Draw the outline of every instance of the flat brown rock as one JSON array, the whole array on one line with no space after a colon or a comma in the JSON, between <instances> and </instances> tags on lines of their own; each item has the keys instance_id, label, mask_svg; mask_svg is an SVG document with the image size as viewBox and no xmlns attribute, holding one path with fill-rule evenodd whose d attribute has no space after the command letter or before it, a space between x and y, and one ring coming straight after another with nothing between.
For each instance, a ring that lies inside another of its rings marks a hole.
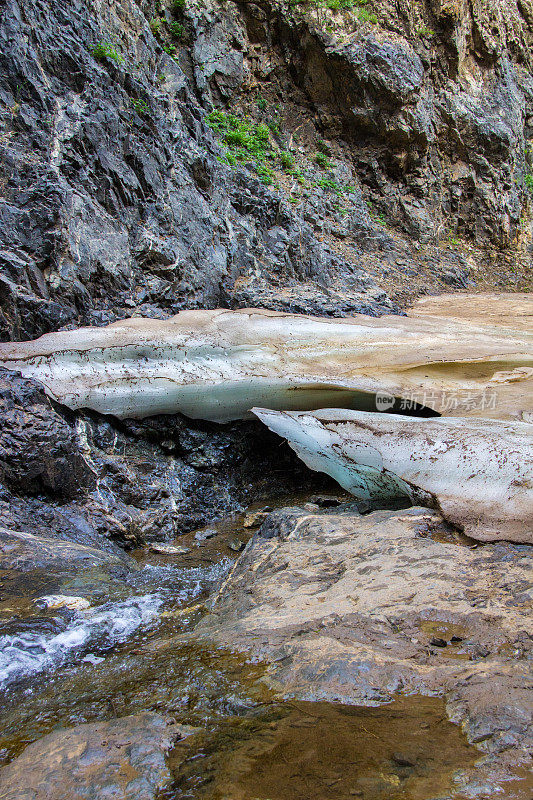
<instances>
[{"instance_id":1,"label":"flat brown rock","mask_svg":"<svg viewBox=\"0 0 533 800\"><path fill-rule=\"evenodd\" d=\"M533 327L533 295L529 293L502 293L488 292L472 294L449 293L433 296L419 298L410 310L407 315L418 318L426 316L440 317L487 325L492 325L500 329L531 331Z\"/></svg>"},{"instance_id":2,"label":"flat brown rock","mask_svg":"<svg viewBox=\"0 0 533 800\"><path fill-rule=\"evenodd\" d=\"M0 800L115 800L154 800L157 792L170 781L170 773L166 764L165 755L175 740L192 733L194 729L169 723L158 714L145 713L105 722L81 725L69 730L58 730L29 745L19 757L0 770Z\"/></svg>"},{"instance_id":3,"label":"flat brown rock","mask_svg":"<svg viewBox=\"0 0 533 800\"><path fill-rule=\"evenodd\" d=\"M531 742L533 697L527 675L527 656L530 651L531 594L530 548L503 544L479 546L460 545L436 513L418 507L402 511L379 511L362 517L349 510L310 513L296 508L273 513L248 545L216 599L211 615L202 621L195 632L221 644L247 650L269 664L268 681L283 694L306 700L332 700L359 705L387 701L397 693L445 694L451 718L463 724L470 740L492 755L508 750L505 757L516 765L527 759L527 743ZM491 770L503 771L500 755L489 765Z\"/></svg>"}]
</instances>

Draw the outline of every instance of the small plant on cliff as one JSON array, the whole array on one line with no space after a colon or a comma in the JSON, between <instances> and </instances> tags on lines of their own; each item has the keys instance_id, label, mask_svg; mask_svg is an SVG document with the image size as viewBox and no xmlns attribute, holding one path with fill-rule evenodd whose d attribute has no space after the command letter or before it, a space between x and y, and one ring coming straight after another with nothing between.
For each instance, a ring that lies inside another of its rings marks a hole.
<instances>
[{"instance_id":1,"label":"small plant on cliff","mask_svg":"<svg viewBox=\"0 0 533 800\"><path fill-rule=\"evenodd\" d=\"M275 156L270 143L270 132L268 126L263 123L256 123L249 117L242 117L219 110L213 110L207 117L207 123L214 131L220 135L223 143L228 149L226 156L226 163L238 162L243 163L250 162L254 163L257 173L263 182L267 184L273 183L273 171L267 166L266 161L275 161Z\"/></svg>"},{"instance_id":2,"label":"small plant on cliff","mask_svg":"<svg viewBox=\"0 0 533 800\"><path fill-rule=\"evenodd\" d=\"M142 100L138 99L134 99L132 102L132 106L138 115L145 115L149 114L149 108L147 104Z\"/></svg>"},{"instance_id":3,"label":"small plant on cliff","mask_svg":"<svg viewBox=\"0 0 533 800\"><path fill-rule=\"evenodd\" d=\"M533 174L529 173L525 175L525 177L524 182L526 187L532 195L533 193Z\"/></svg>"},{"instance_id":4,"label":"small plant on cliff","mask_svg":"<svg viewBox=\"0 0 533 800\"><path fill-rule=\"evenodd\" d=\"M342 187L332 178L327 177L323 177L318 179L315 184L316 186L325 190L329 190L340 196L343 194Z\"/></svg>"},{"instance_id":5,"label":"small plant on cliff","mask_svg":"<svg viewBox=\"0 0 533 800\"><path fill-rule=\"evenodd\" d=\"M92 54L95 59L99 61L104 61L107 59L119 64L124 62L124 57L118 53L116 49L109 43L105 42L101 42L92 49Z\"/></svg>"},{"instance_id":6,"label":"small plant on cliff","mask_svg":"<svg viewBox=\"0 0 533 800\"><path fill-rule=\"evenodd\" d=\"M363 7L358 9L357 14L358 17L361 22L368 22L372 24L377 24L378 19L376 14Z\"/></svg>"},{"instance_id":7,"label":"small plant on cliff","mask_svg":"<svg viewBox=\"0 0 533 800\"><path fill-rule=\"evenodd\" d=\"M305 176L301 170L302 169L296 169L292 172L297 181L301 186L306 186L309 184L308 183Z\"/></svg>"},{"instance_id":8,"label":"small plant on cliff","mask_svg":"<svg viewBox=\"0 0 533 800\"><path fill-rule=\"evenodd\" d=\"M274 182L274 173L272 169L263 163L257 163L256 166L256 171L261 181L266 185L272 185Z\"/></svg>"},{"instance_id":9,"label":"small plant on cliff","mask_svg":"<svg viewBox=\"0 0 533 800\"><path fill-rule=\"evenodd\" d=\"M424 25L421 25L423 26L419 26L416 30L416 33L420 36L429 38L435 36L435 31Z\"/></svg>"},{"instance_id":10,"label":"small plant on cliff","mask_svg":"<svg viewBox=\"0 0 533 800\"><path fill-rule=\"evenodd\" d=\"M285 151L281 151L279 155L280 164L283 169L287 171L292 170L294 163L294 156L289 152Z\"/></svg>"},{"instance_id":11,"label":"small plant on cliff","mask_svg":"<svg viewBox=\"0 0 533 800\"><path fill-rule=\"evenodd\" d=\"M171 7L172 12L177 16L183 13L186 7L186 0L172 0Z\"/></svg>"},{"instance_id":12,"label":"small plant on cliff","mask_svg":"<svg viewBox=\"0 0 533 800\"><path fill-rule=\"evenodd\" d=\"M325 6L331 10L336 11L342 9L349 9L355 7L359 7L363 6L367 4L368 0L325 0ZM317 3L315 4L319 5L322 3Z\"/></svg>"},{"instance_id":13,"label":"small plant on cliff","mask_svg":"<svg viewBox=\"0 0 533 800\"><path fill-rule=\"evenodd\" d=\"M315 155L315 160L318 165L323 169L331 169L332 165L326 154L322 152L320 152Z\"/></svg>"},{"instance_id":14,"label":"small plant on cliff","mask_svg":"<svg viewBox=\"0 0 533 800\"><path fill-rule=\"evenodd\" d=\"M156 39L160 37L161 33L162 19L158 17L153 17L149 23L152 33Z\"/></svg>"},{"instance_id":15,"label":"small plant on cliff","mask_svg":"<svg viewBox=\"0 0 533 800\"><path fill-rule=\"evenodd\" d=\"M223 141L230 149L238 160L245 160L251 156L258 159L263 160L267 157L271 157L272 153L269 144L269 128L263 123L256 124L248 117L243 118L218 110L209 113L207 120L210 127L222 136Z\"/></svg>"},{"instance_id":16,"label":"small plant on cliff","mask_svg":"<svg viewBox=\"0 0 533 800\"><path fill-rule=\"evenodd\" d=\"M183 24L174 20L173 22L169 23L169 29L172 35L176 39L181 40L185 38L185 28Z\"/></svg>"}]
</instances>

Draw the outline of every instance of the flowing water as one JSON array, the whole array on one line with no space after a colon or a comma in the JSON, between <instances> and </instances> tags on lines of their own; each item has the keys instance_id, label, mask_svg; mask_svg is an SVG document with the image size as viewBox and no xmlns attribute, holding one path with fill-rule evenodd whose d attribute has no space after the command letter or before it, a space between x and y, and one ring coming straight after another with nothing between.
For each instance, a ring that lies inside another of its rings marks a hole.
<instances>
[{"instance_id":1,"label":"flowing water","mask_svg":"<svg viewBox=\"0 0 533 800\"><path fill-rule=\"evenodd\" d=\"M265 668L240 655L195 641L193 627L205 611L208 597L226 573L253 531L243 526L243 514L180 538L175 544L181 549L173 553L135 552L137 570L107 578L87 571L68 582L55 583L46 574L33 574L15 582L3 574L0 590L0 766L19 754L29 743L56 729L152 710L203 730L178 744L170 757L173 785L160 796L160 800L289 800L363 798L369 800L417 800L445 797L458 772L474 763L480 753L469 745L458 727L447 721L442 700L435 698L401 698L381 708L355 708L336 704L296 702L277 697L263 680ZM285 505L296 498L284 498Z\"/></svg>"}]
</instances>

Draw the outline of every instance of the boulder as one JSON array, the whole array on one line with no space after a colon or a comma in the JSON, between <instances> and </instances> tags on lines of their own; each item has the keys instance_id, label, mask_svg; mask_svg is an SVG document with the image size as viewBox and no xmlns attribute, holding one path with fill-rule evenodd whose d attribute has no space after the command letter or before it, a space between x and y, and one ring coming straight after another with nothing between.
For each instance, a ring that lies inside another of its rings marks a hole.
<instances>
[{"instance_id":1,"label":"boulder","mask_svg":"<svg viewBox=\"0 0 533 800\"><path fill-rule=\"evenodd\" d=\"M169 784L171 777L165 757L174 742L191 734L195 729L171 723L157 713L144 713L109 721L86 724L67 730L57 730L29 745L18 758L0 770L0 799L5 800L85 800L90 797L94 800L155 800L158 792Z\"/></svg>"}]
</instances>

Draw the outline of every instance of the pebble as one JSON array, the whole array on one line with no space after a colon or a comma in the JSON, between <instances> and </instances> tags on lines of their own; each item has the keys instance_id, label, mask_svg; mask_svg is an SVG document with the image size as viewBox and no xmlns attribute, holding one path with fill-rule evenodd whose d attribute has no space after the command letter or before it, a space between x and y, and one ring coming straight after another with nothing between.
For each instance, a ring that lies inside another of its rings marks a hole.
<instances>
[{"instance_id":1,"label":"pebble","mask_svg":"<svg viewBox=\"0 0 533 800\"><path fill-rule=\"evenodd\" d=\"M213 528L203 529L198 531L195 535L195 541L202 542L211 538L217 535L217 530Z\"/></svg>"},{"instance_id":2,"label":"pebble","mask_svg":"<svg viewBox=\"0 0 533 800\"><path fill-rule=\"evenodd\" d=\"M266 518L269 512L266 511L260 511L256 512L247 513L243 522L243 528L252 528L259 527Z\"/></svg>"},{"instance_id":3,"label":"pebble","mask_svg":"<svg viewBox=\"0 0 533 800\"><path fill-rule=\"evenodd\" d=\"M190 552L189 548L182 547L169 544L161 543L151 543L148 549L152 552L161 554L166 555L182 555Z\"/></svg>"},{"instance_id":4,"label":"pebble","mask_svg":"<svg viewBox=\"0 0 533 800\"><path fill-rule=\"evenodd\" d=\"M90 607L90 602L85 598L77 596L53 595L39 597L33 602L41 607L48 609L54 610L62 608L66 608L72 610L82 610Z\"/></svg>"},{"instance_id":5,"label":"pebble","mask_svg":"<svg viewBox=\"0 0 533 800\"><path fill-rule=\"evenodd\" d=\"M243 550L245 546L245 542L239 539L232 539L228 541L228 547L232 550L236 552L239 552Z\"/></svg>"}]
</instances>

